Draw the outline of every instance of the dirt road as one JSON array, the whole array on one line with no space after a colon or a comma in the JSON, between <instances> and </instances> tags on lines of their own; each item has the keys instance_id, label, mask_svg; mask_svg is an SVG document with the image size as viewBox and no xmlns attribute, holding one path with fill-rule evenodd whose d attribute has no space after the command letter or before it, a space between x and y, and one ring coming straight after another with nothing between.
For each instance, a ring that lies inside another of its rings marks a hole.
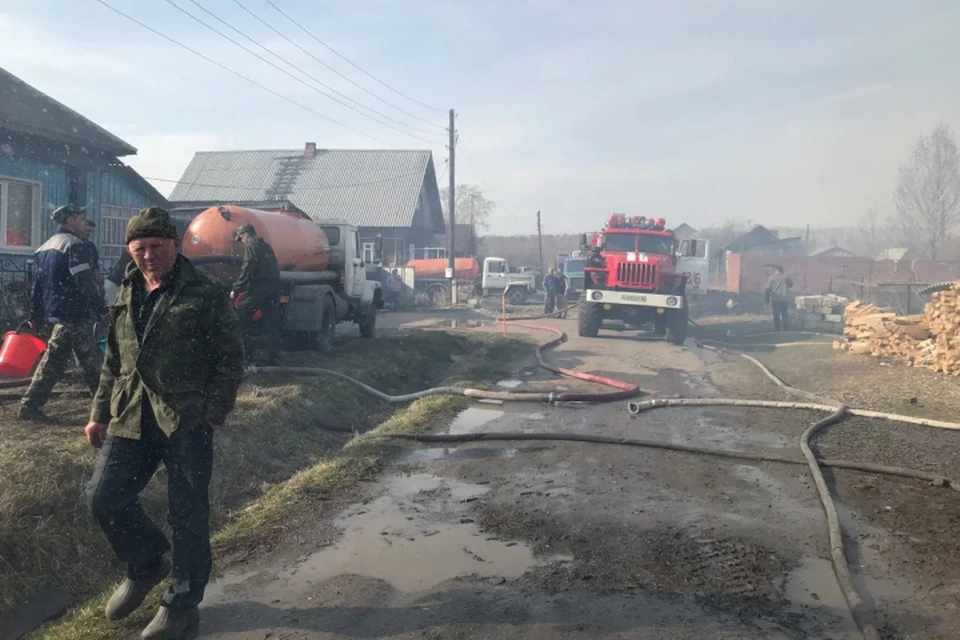
<instances>
[{"instance_id":1,"label":"dirt road","mask_svg":"<svg viewBox=\"0 0 960 640\"><path fill-rule=\"evenodd\" d=\"M211 639L316 638L521 638L525 639L590 638L808 638L859 639L832 573L823 514L805 467L745 463L651 450L541 442L517 446L480 444L450 448L413 448L380 476L319 515L312 526L291 533L286 552L247 563L210 586L203 610L202 637ZM796 454L798 437L813 415L756 410L677 409L630 417L623 402L604 406L473 406L449 425L449 431L562 431L638 437L727 448ZM851 547L857 580L869 596L885 638L953 638L958 616L954 604L960 570L948 567L933 580L895 560L903 534L863 517L856 502L843 507L845 523L859 538ZM690 397L722 395L711 374L722 367L725 379L763 385L745 365L740 373L712 352L637 339L636 334L604 334L597 340L572 339L548 356L561 365L631 380L658 394ZM519 364L516 379L501 383L510 389L572 387L577 384L541 375L531 362ZM898 481L922 496L941 490ZM436 321L397 316L397 322L424 326ZM554 323L575 335L572 320ZM946 509L958 516L953 493ZM758 389L757 397L770 397L770 388ZM960 446L958 437L944 446Z\"/></svg>"}]
</instances>

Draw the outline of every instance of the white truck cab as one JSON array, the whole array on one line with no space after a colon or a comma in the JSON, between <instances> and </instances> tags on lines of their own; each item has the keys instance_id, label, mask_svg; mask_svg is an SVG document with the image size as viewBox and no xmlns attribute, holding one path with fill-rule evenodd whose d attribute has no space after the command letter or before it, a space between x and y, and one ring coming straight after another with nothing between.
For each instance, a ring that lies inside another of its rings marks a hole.
<instances>
[{"instance_id":1,"label":"white truck cab","mask_svg":"<svg viewBox=\"0 0 960 640\"><path fill-rule=\"evenodd\" d=\"M506 295L508 301L512 304L521 304L535 291L536 277L533 273L527 274L512 273L506 259L494 257L484 258L481 280L481 286L484 295Z\"/></svg>"},{"instance_id":2,"label":"white truck cab","mask_svg":"<svg viewBox=\"0 0 960 640\"><path fill-rule=\"evenodd\" d=\"M686 277L686 295L700 296L706 293L709 285L709 241L697 238L687 237L679 237L678 242L679 247L676 267L677 273L683 273Z\"/></svg>"}]
</instances>

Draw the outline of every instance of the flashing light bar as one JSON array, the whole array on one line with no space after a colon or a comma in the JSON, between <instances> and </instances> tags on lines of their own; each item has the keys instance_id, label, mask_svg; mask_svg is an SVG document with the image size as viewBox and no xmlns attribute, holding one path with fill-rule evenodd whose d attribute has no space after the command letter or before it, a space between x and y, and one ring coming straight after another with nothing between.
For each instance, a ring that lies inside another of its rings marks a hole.
<instances>
[{"instance_id":1,"label":"flashing light bar","mask_svg":"<svg viewBox=\"0 0 960 640\"><path fill-rule=\"evenodd\" d=\"M653 219L642 216L635 216L630 218L622 214L612 214L607 221L607 228L614 229L635 229L664 230L666 223L664 218Z\"/></svg>"}]
</instances>

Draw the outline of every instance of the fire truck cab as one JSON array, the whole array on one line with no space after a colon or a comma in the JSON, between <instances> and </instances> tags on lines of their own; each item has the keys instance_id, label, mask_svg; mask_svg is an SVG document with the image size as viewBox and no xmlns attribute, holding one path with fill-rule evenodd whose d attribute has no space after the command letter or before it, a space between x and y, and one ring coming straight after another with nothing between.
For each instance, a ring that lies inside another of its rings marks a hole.
<instances>
[{"instance_id":1,"label":"fire truck cab","mask_svg":"<svg viewBox=\"0 0 960 640\"><path fill-rule=\"evenodd\" d=\"M584 271L584 281L578 327L580 336L595 337L605 320L619 320L632 326L653 322L657 334L666 336L671 343L682 345L687 335L689 294L694 290L706 289L706 244L703 240L686 239L682 241L666 228L666 220L613 214L601 232L593 234Z\"/></svg>"}]
</instances>

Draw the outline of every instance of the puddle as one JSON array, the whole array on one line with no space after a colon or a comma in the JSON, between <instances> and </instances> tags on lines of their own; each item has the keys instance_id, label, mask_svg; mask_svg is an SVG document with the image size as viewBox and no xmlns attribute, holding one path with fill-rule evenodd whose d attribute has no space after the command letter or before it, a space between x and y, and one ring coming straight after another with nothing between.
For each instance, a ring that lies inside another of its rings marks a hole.
<instances>
[{"instance_id":1,"label":"puddle","mask_svg":"<svg viewBox=\"0 0 960 640\"><path fill-rule=\"evenodd\" d=\"M549 447L528 447L523 449L515 448L468 447L458 448L451 448L433 447L414 451L406 456L405 461L412 462L432 462L442 460L466 460L489 459L493 458L508 459L514 458L522 452L528 455L541 452L549 449Z\"/></svg>"},{"instance_id":2,"label":"puddle","mask_svg":"<svg viewBox=\"0 0 960 640\"><path fill-rule=\"evenodd\" d=\"M515 389L523 384L523 380L503 380L496 383L496 386L503 388L510 389Z\"/></svg>"},{"instance_id":3,"label":"puddle","mask_svg":"<svg viewBox=\"0 0 960 640\"><path fill-rule=\"evenodd\" d=\"M350 507L335 523L344 531L338 542L307 557L293 568L272 576L256 587L256 599L267 601L281 593L316 591L315 585L339 576L356 575L385 581L397 590L410 593L428 590L448 580L465 576L517 578L536 565L531 547L520 542L491 539L481 531L469 515L469 504L489 492L489 487L462 483L427 474L416 474L408 476L398 476L388 481L386 493L369 503ZM264 574L228 576L209 585L207 601L211 604L227 596L241 585L251 584Z\"/></svg>"},{"instance_id":4,"label":"puddle","mask_svg":"<svg viewBox=\"0 0 960 640\"><path fill-rule=\"evenodd\" d=\"M812 557L804 557L800 566L789 574L785 587L785 595L793 604L814 609L826 609L834 620L829 626L830 633L828 637L834 640L860 640L862 637L850 613L837 581L830 561Z\"/></svg>"},{"instance_id":5,"label":"puddle","mask_svg":"<svg viewBox=\"0 0 960 640\"><path fill-rule=\"evenodd\" d=\"M447 430L448 434L464 434L474 432L482 426L505 415L503 411L498 410L470 407L463 411L452 421Z\"/></svg>"},{"instance_id":6,"label":"puddle","mask_svg":"<svg viewBox=\"0 0 960 640\"><path fill-rule=\"evenodd\" d=\"M488 322L480 320L470 319L450 319L447 324L451 328L478 328L487 326Z\"/></svg>"}]
</instances>

